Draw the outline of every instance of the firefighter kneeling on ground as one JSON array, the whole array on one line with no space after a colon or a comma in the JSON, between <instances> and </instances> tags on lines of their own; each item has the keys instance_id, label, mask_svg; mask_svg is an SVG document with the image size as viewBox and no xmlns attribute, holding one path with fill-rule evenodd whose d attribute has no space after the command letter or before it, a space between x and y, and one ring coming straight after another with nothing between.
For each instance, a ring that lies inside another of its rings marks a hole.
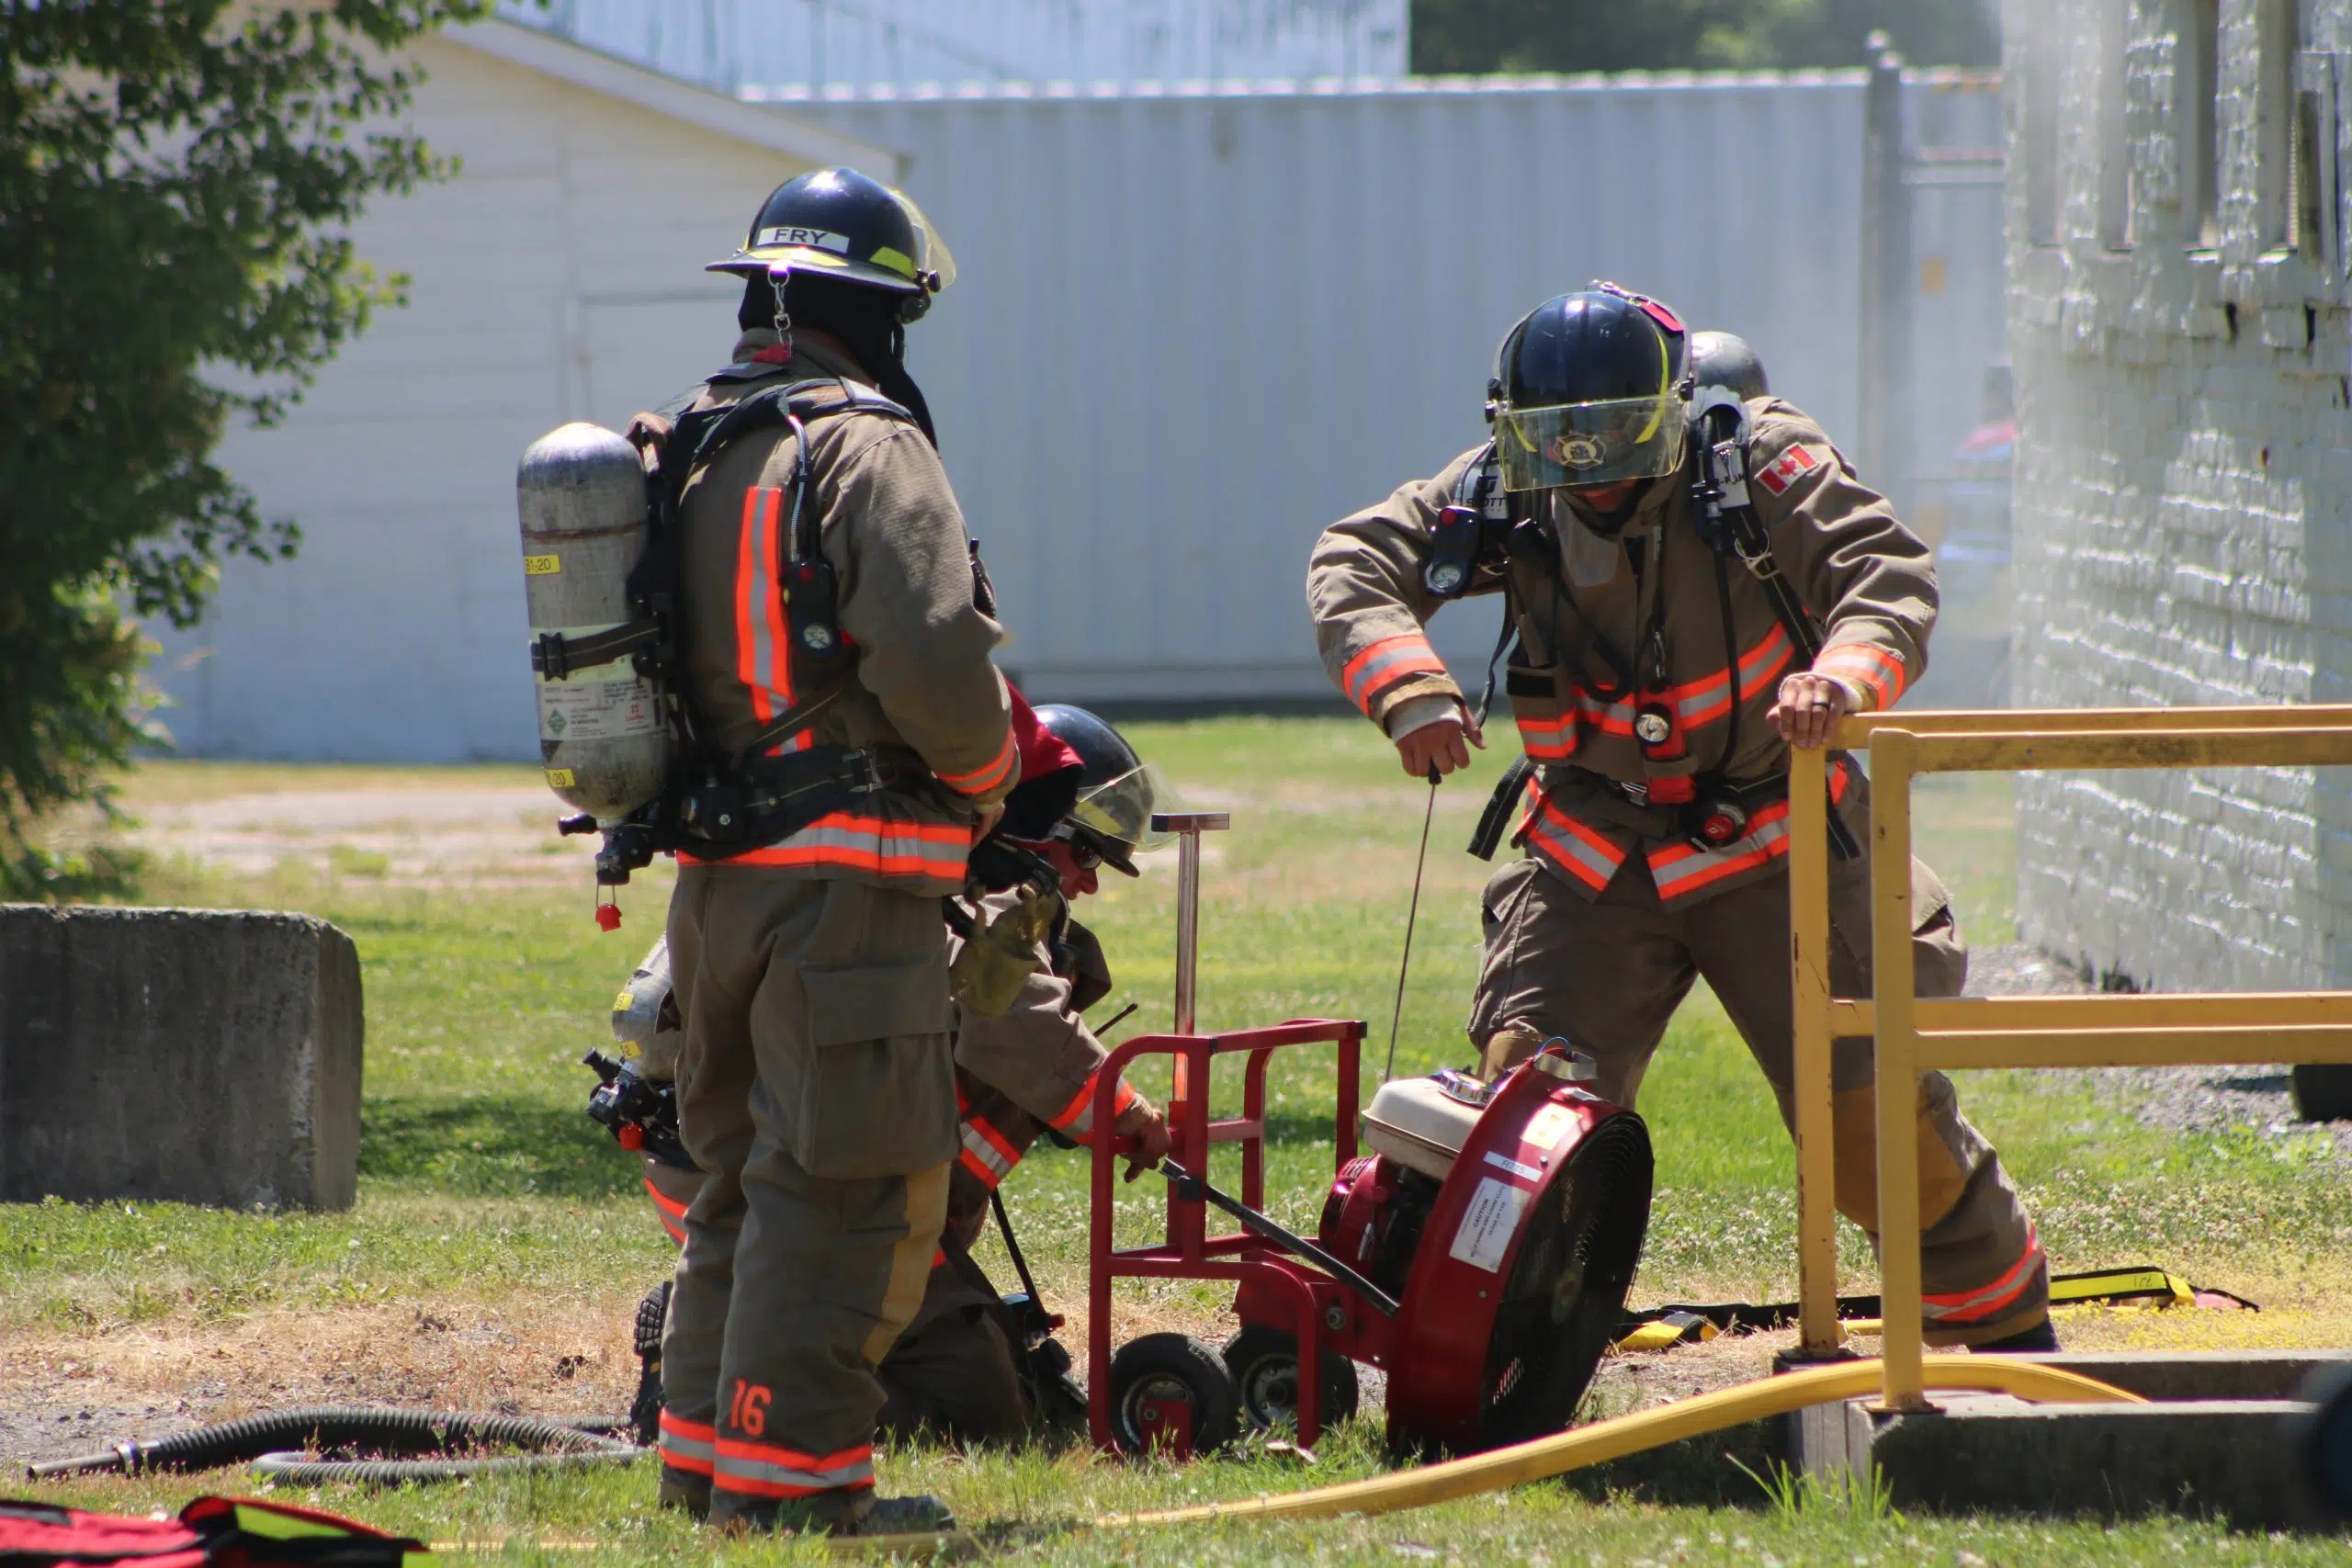
<instances>
[{"instance_id":1,"label":"firefighter kneeling on ground","mask_svg":"<svg viewBox=\"0 0 2352 1568\"><path fill-rule=\"evenodd\" d=\"M1495 872L1483 894L1484 954L1467 1027L1491 1078L1562 1035L1598 1062L1597 1093L1629 1108L1673 1012L1702 976L1725 1008L1791 1121L1792 1039L1786 783L1789 747L1824 747L1839 717L1891 705L1920 675L1938 601L1931 555L1804 413L1755 389L1715 395L1690 377L1688 334L1669 309L1609 284L1542 304L1504 339L1487 394L1493 441L1323 532L1311 558L1306 592L1325 665L1347 696L1393 739L1408 775L1432 778L1465 766L1481 728L1422 630L1445 600L1471 593L1504 594L1508 694L1529 765L1508 779L1525 857ZM2055 1349L2047 1313L2047 1267L2029 1216L1989 1144L1961 1116L1951 1083L1928 1073L1917 1102L1926 1322L1930 1344L2007 1350ZM1868 784L1852 757L1833 756L1832 981L1837 995L1870 994ZM1866 1230L1876 1226L1873 1067L1867 1037L1834 1044L1837 1206ZM1944 886L1914 861L1912 961L1923 998L1958 995L1967 956ZM1745 494L1708 456L1744 457Z\"/></svg>"},{"instance_id":2,"label":"firefighter kneeling on ground","mask_svg":"<svg viewBox=\"0 0 2352 1568\"><path fill-rule=\"evenodd\" d=\"M1133 854L1154 842L1148 828L1158 781L1113 727L1083 709L1050 705L1036 708L1034 730L1020 724L1023 784L1010 797L997 837L1052 870L1064 908L1023 960L1035 965L1000 1017L956 1010L955 1055L962 1148L950 1179L946 1223L920 1308L876 1370L887 1394L878 1427L898 1438L926 1431L958 1442L1017 1440L1045 1428L1082 1427L1085 1402L1067 1376L1069 1361L1034 1300L1008 1304L969 1255L990 1216L991 1194L1042 1134L1091 1144L1095 1077L1106 1053L1080 1015L1109 993L1113 983L1099 942L1066 905L1096 890L1099 865L1136 876ZM617 998L613 1028L625 1047L636 1047L630 1076L658 1089L674 1072L679 1038L664 946L656 944ZM684 1215L706 1179L663 1134L659 1113L622 1136L641 1153L646 1186L666 1232L682 1242ZM976 932L1018 913L1024 888L974 890L944 901L950 953L959 957ZM1130 1177L1168 1152L1164 1114L1123 1080L1114 1090L1114 1133L1137 1138ZM669 1285L660 1286L640 1308L637 1338L649 1372L638 1397L640 1423L659 1409L658 1346Z\"/></svg>"}]
</instances>

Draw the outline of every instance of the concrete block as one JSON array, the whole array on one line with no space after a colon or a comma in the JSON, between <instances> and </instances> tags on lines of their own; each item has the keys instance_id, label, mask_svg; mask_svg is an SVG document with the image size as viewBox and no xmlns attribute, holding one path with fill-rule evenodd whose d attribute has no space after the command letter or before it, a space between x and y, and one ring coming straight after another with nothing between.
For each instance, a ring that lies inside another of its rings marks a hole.
<instances>
[{"instance_id":1,"label":"concrete block","mask_svg":"<svg viewBox=\"0 0 2352 1568\"><path fill-rule=\"evenodd\" d=\"M26 1201L52 1194L77 1200L173 1201L236 1207L347 1208L356 1197L363 1041L361 980L355 945L325 921L290 914L0 905L0 1198Z\"/></svg>"},{"instance_id":2,"label":"concrete block","mask_svg":"<svg viewBox=\"0 0 2352 1568\"><path fill-rule=\"evenodd\" d=\"M2240 1529L2324 1529L2329 1520L2303 1486L2294 1455L2300 1426L2312 1407L2290 1399L2214 1399L2131 1404L2033 1404L1998 1395L1939 1395L1939 1410L1928 1415L1878 1415L1866 1399L1807 1410L1797 1420L1795 1466L1829 1482L1844 1476L1866 1483L1873 1472L1898 1506L1957 1513L1985 1512L2117 1517L2160 1512L2221 1518Z\"/></svg>"}]
</instances>

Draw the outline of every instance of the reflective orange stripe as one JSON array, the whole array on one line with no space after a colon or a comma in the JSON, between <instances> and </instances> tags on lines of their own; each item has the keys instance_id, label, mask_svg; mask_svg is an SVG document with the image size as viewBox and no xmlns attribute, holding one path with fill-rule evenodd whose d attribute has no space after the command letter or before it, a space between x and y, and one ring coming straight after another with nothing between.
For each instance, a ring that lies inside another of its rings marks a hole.
<instances>
[{"instance_id":1,"label":"reflective orange stripe","mask_svg":"<svg viewBox=\"0 0 2352 1568\"><path fill-rule=\"evenodd\" d=\"M1684 841L1651 852L1647 859L1661 902L1669 902L1728 876L1760 866L1788 853L1787 805L1784 801L1758 812L1750 821L1747 835L1721 850L1703 850Z\"/></svg>"},{"instance_id":2,"label":"reflective orange stripe","mask_svg":"<svg viewBox=\"0 0 2352 1568\"><path fill-rule=\"evenodd\" d=\"M1408 675L1421 673L1445 673L1445 665L1420 633L1411 632L1380 639L1367 646L1344 666L1340 682L1349 699L1369 715L1374 698L1383 690Z\"/></svg>"},{"instance_id":3,"label":"reflective orange stripe","mask_svg":"<svg viewBox=\"0 0 2352 1568\"><path fill-rule=\"evenodd\" d=\"M940 781L962 795L978 795L993 788L1006 777L1018 757L1013 737L1009 730L994 759L980 768L964 773L942 773L937 774Z\"/></svg>"},{"instance_id":4,"label":"reflective orange stripe","mask_svg":"<svg viewBox=\"0 0 2352 1568\"><path fill-rule=\"evenodd\" d=\"M687 1238L683 1224L687 1206L668 1198L657 1188L651 1179L644 1178L644 1185L657 1210L657 1215L664 1228L679 1245L684 1246Z\"/></svg>"},{"instance_id":5,"label":"reflective orange stripe","mask_svg":"<svg viewBox=\"0 0 2352 1568\"><path fill-rule=\"evenodd\" d=\"M958 824L929 824L843 811L830 814L778 843L718 862L706 862L684 852L679 853L680 863L790 867L833 865L888 876L926 878L961 886L970 841L970 829Z\"/></svg>"},{"instance_id":6,"label":"reflective orange stripe","mask_svg":"<svg viewBox=\"0 0 2352 1568\"><path fill-rule=\"evenodd\" d=\"M774 487L755 486L746 489L739 538L737 625L738 649L737 676L750 691L754 718L763 724L789 708L792 703L786 594L775 575L778 559L778 525L783 491ZM799 750L810 743L806 732L787 739L771 750Z\"/></svg>"},{"instance_id":7,"label":"reflective orange stripe","mask_svg":"<svg viewBox=\"0 0 2352 1568\"><path fill-rule=\"evenodd\" d=\"M1522 829L1527 842L1548 859L1596 891L1603 890L1623 863L1627 852L1560 810L1541 795Z\"/></svg>"},{"instance_id":8,"label":"reflective orange stripe","mask_svg":"<svg viewBox=\"0 0 2352 1568\"><path fill-rule=\"evenodd\" d=\"M684 1420L664 1408L659 1417L659 1448L662 1461L666 1466L696 1474L708 1475L714 1474L716 1430L709 1425Z\"/></svg>"},{"instance_id":9,"label":"reflective orange stripe","mask_svg":"<svg viewBox=\"0 0 2352 1568\"><path fill-rule=\"evenodd\" d=\"M1814 664L1815 671L1852 681L1864 688L1873 699L1875 712L1892 707L1908 687L1908 672L1901 660L1885 650L1862 644L1845 644L1826 649Z\"/></svg>"},{"instance_id":10,"label":"reflective orange stripe","mask_svg":"<svg viewBox=\"0 0 2352 1568\"><path fill-rule=\"evenodd\" d=\"M1080 1143L1090 1143L1092 1130L1091 1110L1099 1071L1049 1124L1056 1131L1072 1136ZM1136 1102L1140 1095L1123 1077L1117 1081L1113 1108L1114 1119Z\"/></svg>"},{"instance_id":11,"label":"reflective orange stripe","mask_svg":"<svg viewBox=\"0 0 2352 1568\"><path fill-rule=\"evenodd\" d=\"M2027 1245L2014 1266L1993 1283L1974 1289L1940 1294L1923 1294L1925 1315L1940 1323L1965 1323L1993 1316L2015 1303L2032 1283L2032 1269L2041 1256L2035 1229L2030 1220Z\"/></svg>"},{"instance_id":12,"label":"reflective orange stripe","mask_svg":"<svg viewBox=\"0 0 2352 1568\"><path fill-rule=\"evenodd\" d=\"M864 1489L873 1485L872 1446L861 1445L820 1457L779 1446L722 1437L715 1441L715 1484L718 1489L742 1495L773 1498L797 1498L826 1491Z\"/></svg>"},{"instance_id":13,"label":"reflective orange stripe","mask_svg":"<svg viewBox=\"0 0 2352 1568\"><path fill-rule=\"evenodd\" d=\"M1557 762L1570 760L1577 749L1578 723L1574 713L1565 713L1554 718L1539 719L1515 714L1514 717L1521 738L1523 750L1530 758L1539 762Z\"/></svg>"}]
</instances>

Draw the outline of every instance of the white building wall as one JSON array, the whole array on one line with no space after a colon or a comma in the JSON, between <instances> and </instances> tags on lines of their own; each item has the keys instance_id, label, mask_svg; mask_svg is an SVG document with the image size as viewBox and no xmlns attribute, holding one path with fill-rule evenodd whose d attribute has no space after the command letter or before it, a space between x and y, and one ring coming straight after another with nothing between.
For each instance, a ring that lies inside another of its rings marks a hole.
<instances>
[{"instance_id":1,"label":"white building wall","mask_svg":"<svg viewBox=\"0 0 2352 1568\"><path fill-rule=\"evenodd\" d=\"M265 515L296 519L304 539L293 561L228 564L215 605L195 634L165 634L154 680L177 705L160 716L187 755L439 761L537 754L512 477L521 450L555 423L583 417L614 425L728 360L738 283L699 270L737 243L757 195L812 163L705 130L443 39L418 49L429 74L410 118L436 151L464 159L456 181L378 205L356 229L358 254L381 271L410 274L410 305L386 312L332 364L282 428L231 435L222 464L255 492ZM810 141L844 156L856 146L812 131ZM711 98L720 117L752 112Z\"/></svg>"},{"instance_id":2,"label":"white building wall","mask_svg":"<svg viewBox=\"0 0 2352 1568\"><path fill-rule=\"evenodd\" d=\"M2016 504L2018 703L2064 707L2346 701L2352 674L2352 440L2337 154L2352 9L2341 1L2225 0L2210 40L2192 0L2138 0L2125 15L2091 0L2036 0L2009 6L2011 327L2019 404ZM2029 940L2145 988L2285 988L2348 983L2342 942L2352 900L2346 850L2352 804L2339 782L2297 768L2020 777L2018 922ZM2199 51L2211 47L2219 159L2211 218L2199 212ZM2319 157L2298 175L2280 126L2293 113L2299 55ZM2313 221L2290 228L2287 195L2299 178L2325 192Z\"/></svg>"},{"instance_id":3,"label":"white building wall","mask_svg":"<svg viewBox=\"0 0 2352 1568\"><path fill-rule=\"evenodd\" d=\"M1408 72L1408 0L501 0L499 14L679 76L731 91L742 86L912 86L921 83L1033 81L1114 82L1321 76L1396 78Z\"/></svg>"}]
</instances>

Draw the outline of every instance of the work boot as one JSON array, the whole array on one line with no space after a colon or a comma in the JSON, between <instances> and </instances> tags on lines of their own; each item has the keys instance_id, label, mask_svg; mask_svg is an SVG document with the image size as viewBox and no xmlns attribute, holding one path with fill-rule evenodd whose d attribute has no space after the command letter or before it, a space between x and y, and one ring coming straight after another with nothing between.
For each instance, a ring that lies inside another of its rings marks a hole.
<instances>
[{"instance_id":1,"label":"work boot","mask_svg":"<svg viewBox=\"0 0 2352 1568\"><path fill-rule=\"evenodd\" d=\"M2054 1353L2062 1349L2052 1323L2046 1316L2042 1320L2030 1327L2000 1338L1973 1345L1969 1348L1976 1354L2015 1354Z\"/></svg>"},{"instance_id":2,"label":"work boot","mask_svg":"<svg viewBox=\"0 0 2352 1568\"><path fill-rule=\"evenodd\" d=\"M955 1529L955 1516L938 1498L926 1495L906 1497L876 1498L870 1490L824 1492L810 1497L786 1501L743 1497L734 1494L718 1494L707 1521L716 1529L743 1534L801 1533L865 1536L946 1532Z\"/></svg>"},{"instance_id":3,"label":"work boot","mask_svg":"<svg viewBox=\"0 0 2352 1568\"><path fill-rule=\"evenodd\" d=\"M661 1469L657 1495L658 1506L684 1510L697 1522L705 1520L711 1510L713 1483L711 1478L664 1463Z\"/></svg>"}]
</instances>

